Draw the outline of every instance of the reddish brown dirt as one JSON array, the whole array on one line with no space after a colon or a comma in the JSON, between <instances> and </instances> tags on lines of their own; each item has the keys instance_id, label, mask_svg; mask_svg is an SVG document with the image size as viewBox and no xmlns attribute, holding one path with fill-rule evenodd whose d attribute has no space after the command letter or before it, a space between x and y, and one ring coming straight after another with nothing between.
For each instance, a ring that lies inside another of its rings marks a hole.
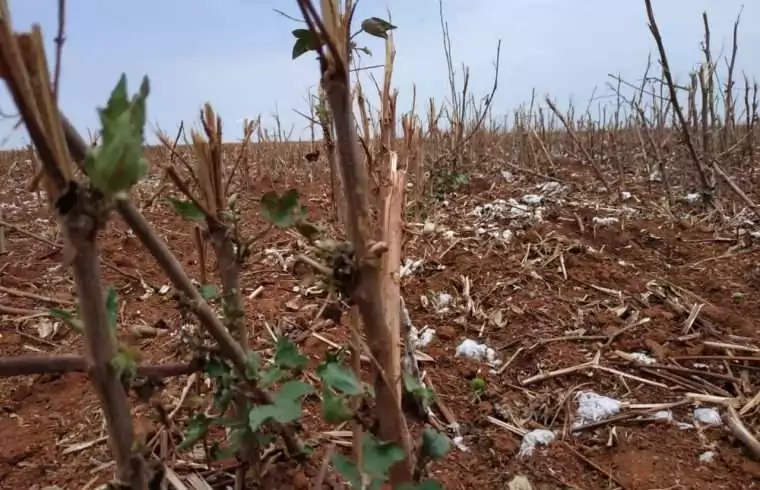
<instances>
[{"instance_id":1,"label":"reddish brown dirt","mask_svg":"<svg viewBox=\"0 0 760 490\"><path fill-rule=\"evenodd\" d=\"M538 489L744 489L760 487L760 467L727 429L719 428L681 429L673 423L627 419L610 422L574 435L566 430L574 420L576 391L588 390L636 404L683 401L685 391L726 392L745 401L760 390L759 359L730 365L733 383L704 374L695 388L683 388L657 371L648 371L623 363L615 352L646 352L663 364L728 373L720 360L677 360L679 356L722 355L726 352L705 346L704 340L757 345L760 311L758 251L750 242L729 253L729 247L738 245L734 227L704 218L697 206L678 205L676 222L643 203L628 204L643 212L612 227L594 226L593 217L611 214L595 208L620 206L593 190L593 174L582 166L570 163L560 165L556 175L587 185L574 189L564 204L549 207L543 223L528 227L507 246L490 239L463 239L455 244L438 234L424 235L411 215L404 255L426 260L423 268L404 280L403 291L415 325L435 327L437 336L425 350L435 361L422 364L440 399L459 424L467 451L453 450L444 461L432 464L430 474L450 489L503 488L518 474L526 475ZM98 403L83 373L5 378L0 381L0 489L53 485L63 488L93 488L112 476ZM119 320L123 327L156 326L164 330L158 337L136 340L145 361L169 362L177 358L173 336L184 322L167 294L141 298L145 290L129 276L139 276L150 285L169 284L159 267L116 218L101 237L104 281L116 287L122 305ZM322 301L295 294L293 286L308 285L310 274L298 277L262 260L264 247L287 249L293 239L284 233L271 232L262 239L242 274L246 294L263 285L263 294L245 304L257 348L272 346L265 325L295 334L308 329L315 310L304 306ZM0 257L0 286L71 301L74 297L72 275L58 267L62 254L53 246L7 229L8 252ZM310 215L325 221L331 212L326 172L316 170L312 184L303 172L260 170L242 199L246 232L255 235L267 227L257 213L256 200L269 189L301 188ZM520 197L542 179L519 174L512 183L500 178L498 170L472 182L468 191L449 197L448 206L431 205L430 217L458 232L472 223L467 213L478 203ZM65 327L42 340L38 318L10 312L0 316L0 355L80 353L82 340ZM44 203L22 189L30 174L24 165L16 166L0 191L3 219L55 242ZM144 212L194 278L200 276L190 228L160 200ZM313 460L303 465L283 460L268 472L267 488L305 488L317 472L327 443L312 438L317 448ZM428 292L449 292L461 304L462 276L471 280L470 298L488 315L501 310L501 325L459 311L443 316L420 301ZM515 357L503 375L492 374L486 364L453 356L457 346L465 336L487 342L505 360ZM557 441L525 458L518 457L521 437L488 421L487 415L525 429L550 428L558 431ZM599 351L601 365L668 386L663 388L602 371L567 374L522 386L524 378L589 361ZM647 303L642 297L652 284L681 288L682 310L650 295ZM0 306L41 310L56 303L0 292ZM614 313L621 306L651 320L616 336L608 346L603 338L628 325ZM138 433L149 435L157 427L152 409L135 401ZM161 401L172 408L187 377L170 380ZM301 347L316 362L328 347L315 337L306 337ZM339 344L348 342L344 325L324 327L319 334ZM303 421L304 438L318 436L318 412L308 412ZM694 302L705 303L688 335L684 338L684 322ZM690 423L694 403L673 408L674 419ZM475 375L486 379L486 391L476 398L469 385ZM181 474L192 467L181 454L170 464ZM652 200L643 184L627 189L643 200ZM758 419L755 409L742 419L755 432ZM711 449L716 454L711 463L699 462L699 455ZM140 189L141 203L156 189ZM96 443L73 451L67 449L90 440ZM597 340L564 339L581 335L592 336ZM297 299L299 312L285 306ZM179 411L183 421L190 408Z\"/></svg>"}]
</instances>

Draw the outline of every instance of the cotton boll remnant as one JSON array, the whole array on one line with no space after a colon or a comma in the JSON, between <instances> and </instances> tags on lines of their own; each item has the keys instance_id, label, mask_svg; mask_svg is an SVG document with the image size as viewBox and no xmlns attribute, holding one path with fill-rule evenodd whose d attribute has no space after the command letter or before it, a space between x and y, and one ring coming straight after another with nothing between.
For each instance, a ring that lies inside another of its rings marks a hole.
<instances>
[{"instance_id":1,"label":"cotton boll remnant","mask_svg":"<svg viewBox=\"0 0 760 490\"><path fill-rule=\"evenodd\" d=\"M410 335L414 348L425 348L433 339L435 334L435 330L431 328L426 326L420 332L416 327L412 326L410 333Z\"/></svg>"},{"instance_id":2,"label":"cotton boll remnant","mask_svg":"<svg viewBox=\"0 0 760 490\"><path fill-rule=\"evenodd\" d=\"M436 224L432 222L428 221L426 221L423 226L423 231L422 229L423 234L431 234L435 232L436 230Z\"/></svg>"},{"instance_id":3,"label":"cotton boll remnant","mask_svg":"<svg viewBox=\"0 0 760 490\"><path fill-rule=\"evenodd\" d=\"M536 446L541 445L545 446L556 440L556 435L553 431L544 429L537 429L527 433L523 437L520 449L518 453L518 457L524 457L531 456Z\"/></svg>"},{"instance_id":4,"label":"cotton boll remnant","mask_svg":"<svg viewBox=\"0 0 760 490\"><path fill-rule=\"evenodd\" d=\"M722 420L720 414L717 409L711 408L695 408L693 414L694 420L702 424L712 426L718 426L722 425Z\"/></svg>"},{"instance_id":5,"label":"cotton boll remnant","mask_svg":"<svg viewBox=\"0 0 760 490\"><path fill-rule=\"evenodd\" d=\"M409 258L405 259L400 271L400 276L403 277L411 276L415 272L422 266L424 262L423 259L414 260Z\"/></svg>"},{"instance_id":6,"label":"cotton boll remnant","mask_svg":"<svg viewBox=\"0 0 760 490\"><path fill-rule=\"evenodd\" d=\"M694 204L699 202L703 199L702 198L701 194L697 193L689 193L684 196L683 200L688 203L690 204Z\"/></svg>"},{"instance_id":7,"label":"cotton boll remnant","mask_svg":"<svg viewBox=\"0 0 760 490\"><path fill-rule=\"evenodd\" d=\"M453 297L450 293L441 292L436 295L435 301L435 308L438 313L444 313L448 312L451 305L453 301Z\"/></svg>"},{"instance_id":8,"label":"cotton boll remnant","mask_svg":"<svg viewBox=\"0 0 760 490\"><path fill-rule=\"evenodd\" d=\"M591 220L595 225L604 226L608 226L616 224L620 221L617 217L595 217Z\"/></svg>"},{"instance_id":9,"label":"cotton boll remnant","mask_svg":"<svg viewBox=\"0 0 760 490\"><path fill-rule=\"evenodd\" d=\"M631 353L631 358L632 356L636 363L645 365L649 365L656 364L657 360L644 353L640 352Z\"/></svg>"},{"instance_id":10,"label":"cotton boll remnant","mask_svg":"<svg viewBox=\"0 0 760 490\"><path fill-rule=\"evenodd\" d=\"M662 410L654 413L653 416L654 419L659 420L672 421L673 419L673 415L671 411L669 410Z\"/></svg>"},{"instance_id":11,"label":"cotton boll remnant","mask_svg":"<svg viewBox=\"0 0 760 490\"><path fill-rule=\"evenodd\" d=\"M703 463L711 463L714 459L715 455L715 451L707 451L699 455L699 461Z\"/></svg>"},{"instance_id":12,"label":"cotton boll remnant","mask_svg":"<svg viewBox=\"0 0 760 490\"><path fill-rule=\"evenodd\" d=\"M551 181L536 185L536 187L542 194L546 195L550 195L555 194L565 189L565 187L558 182L554 181Z\"/></svg>"},{"instance_id":13,"label":"cotton boll remnant","mask_svg":"<svg viewBox=\"0 0 760 490\"><path fill-rule=\"evenodd\" d=\"M543 196L538 195L534 194L527 194L522 197L521 200L523 203L528 205L535 206L540 205L543 200Z\"/></svg>"},{"instance_id":14,"label":"cotton boll remnant","mask_svg":"<svg viewBox=\"0 0 760 490\"><path fill-rule=\"evenodd\" d=\"M578 427L588 423L595 422L606 419L619 413L621 408L621 403L617 400L591 392L580 392L576 397L578 404L577 416L578 420L574 423L574 427Z\"/></svg>"},{"instance_id":15,"label":"cotton boll remnant","mask_svg":"<svg viewBox=\"0 0 760 490\"><path fill-rule=\"evenodd\" d=\"M480 361L485 361L492 366L498 365L502 362L498 359L497 360L495 350L486 345L470 339L466 339L457 347L455 355L457 357L463 356Z\"/></svg>"},{"instance_id":16,"label":"cotton boll remnant","mask_svg":"<svg viewBox=\"0 0 760 490\"><path fill-rule=\"evenodd\" d=\"M533 487L529 480L525 476L521 475L516 475L508 484L508 490L533 490Z\"/></svg>"},{"instance_id":17,"label":"cotton boll remnant","mask_svg":"<svg viewBox=\"0 0 760 490\"><path fill-rule=\"evenodd\" d=\"M469 449L464 443L464 438L461 436L456 436L452 438L452 442L457 448L458 449L463 452L467 452Z\"/></svg>"}]
</instances>

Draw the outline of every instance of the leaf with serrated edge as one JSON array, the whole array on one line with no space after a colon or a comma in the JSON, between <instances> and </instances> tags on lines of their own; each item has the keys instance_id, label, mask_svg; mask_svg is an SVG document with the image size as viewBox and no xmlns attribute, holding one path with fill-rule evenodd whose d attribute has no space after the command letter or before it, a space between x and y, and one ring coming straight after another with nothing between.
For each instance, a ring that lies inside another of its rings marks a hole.
<instances>
[{"instance_id":1,"label":"leaf with serrated edge","mask_svg":"<svg viewBox=\"0 0 760 490\"><path fill-rule=\"evenodd\" d=\"M362 393L362 389L361 385L352 372L339 364L334 362L319 365L318 374L323 381L331 387L339 391L349 395L358 395Z\"/></svg>"}]
</instances>

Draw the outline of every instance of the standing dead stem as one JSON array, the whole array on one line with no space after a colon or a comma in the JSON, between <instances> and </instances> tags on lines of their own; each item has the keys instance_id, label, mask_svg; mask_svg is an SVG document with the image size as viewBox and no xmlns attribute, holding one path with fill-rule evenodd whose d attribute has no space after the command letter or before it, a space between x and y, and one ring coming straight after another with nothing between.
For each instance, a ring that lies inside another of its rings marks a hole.
<instances>
[{"instance_id":1,"label":"standing dead stem","mask_svg":"<svg viewBox=\"0 0 760 490\"><path fill-rule=\"evenodd\" d=\"M70 260L73 269L87 345L86 357L87 370L101 404L110 435L110 444L116 464L117 486L139 490L147 488L145 464L141 456L132 454L133 433L130 404L120 378L110 364L116 353L116 339L108 324L108 317L100 274L100 262L95 242L97 233L107 216L98 211L98 203L91 193L86 192L72 181L72 172L58 111L55 105L39 26L34 26L31 35L13 35L7 5L3 0L0 5L0 74L7 76L6 81L40 156L45 175L42 179L48 189L50 202L56 205L59 221L64 227L66 238L64 260ZM27 49L19 49L22 42Z\"/></svg>"},{"instance_id":2,"label":"standing dead stem","mask_svg":"<svg viewBox=\"0 0 760 490\"><path fill-rule=\"evenodd\" d=\"M386 374L396 372L391 366L401 363L396 350L392 348L393 337L385 318L384 276L376 256L370 253L374 235L368 198L370 194L367 164L361 157L354 120L348 65L348 52L347 39L331 35L342 18L330 8L322 10L323 20L319 19L311 2L307 0L299 0L299 5L309 25L327 38L329 54L322 53L322 84L333 116L342 178L347 205L347 228L349 238L356 252L358 281L353 296L361 315L370 350ZM394 380L386 383L381 376L376 374L374 383L380 427L380 436L383 440L395 443L403 448L406 456L404 460L394 465L391 470L391 485L411 482L412 476L410 437L400 402L393 386ZM325 31L323 24L333 27Z\"/></svg>"},{"instance_id":3,"label":"standing dead stem","mask_svg":"<svg viewBox=\"0 0 760 490\"><path fill-rule=\"evenodd\" d=\"M241 377L245 377L247 361L245 352L205 301L165 242L157 235L151 226L129 198L124 197L115 200L116 210L165 272L173 285L187 297L201 323L218 344L221 351L232 364ZM65 117L61 117L69 150L74 160L81 164L87 151L87 145L73 126ZM281 424L273 424L283 437L289 452L293 454L303 454L303 446L292 429ZM253 385L252 390L261 403L272 403L274 397L265 390Z\"/></svg>"}]
</instances>

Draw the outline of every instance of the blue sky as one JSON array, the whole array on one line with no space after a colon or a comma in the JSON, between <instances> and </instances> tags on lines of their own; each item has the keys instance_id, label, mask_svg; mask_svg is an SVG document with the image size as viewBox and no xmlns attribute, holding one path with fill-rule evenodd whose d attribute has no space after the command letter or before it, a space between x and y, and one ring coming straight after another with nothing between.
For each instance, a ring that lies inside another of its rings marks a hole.
<instances>
[{"instance_id":1,"label":"blue sky","mask_svg":"<svg viewBox=\"0 0 760 490\"><path fill-rule=\"evenodd\" d=\"M61 84L61 107L83 133L98 126L95 107L103 104L120 74L126 71L131 89L136 89L142 76L148 73L153 87L148 106L150 123L173 133L181 120L194 121L203 102L210 101L227 122L226 137L233 140L241 135L239 120L263 115L266 126L273 127L272 113L279 112L285 130L294 127L294 138L306 137L306 121L292 110L306 110L308 89L316 86L318 74L316 63L310 55L291 61L292 30L300 25L273 12L275 7L294 15L298 12L295 0L135 0L125 1L69 0ZM529 99L534 87L540 96L548 94L563 102L572 97L582 107L596 85L603 94L608 72L618 73L633 81L642 75L648 54L655 49L647 27L644 0L443 0L452 40L455 66L470 65L471 87L477 98L488 94L492 81L496 41L502 40L500 89L494 101L494 112L505 114ZM417 84L418 98L445 97L449 92L438 14L438 0L360 0L357 17L384 16L389 8L396 26L397 61L393 85L400 90L399 111L410 108L413 82ZM655 11L675 73L682 80L699 60L703 10L710 16L714 53L729 55L732 25L745 0L655 0ZM52 64L57 0L9 0L15 28L26 29L34 22L42 24ZM760 40L760 2L747 2L742 14L738 68L751 76L760 75L760 59L756 55ZM12 131L13 123L0 120L0 143L6 148L26 143L27 137L23 129ZM372 61L382 63L382 41L370 37L365 44L375 53ZM0 90L0 111L7 113L14 110L4 85Z\"/></svg>"}]
</instances>

